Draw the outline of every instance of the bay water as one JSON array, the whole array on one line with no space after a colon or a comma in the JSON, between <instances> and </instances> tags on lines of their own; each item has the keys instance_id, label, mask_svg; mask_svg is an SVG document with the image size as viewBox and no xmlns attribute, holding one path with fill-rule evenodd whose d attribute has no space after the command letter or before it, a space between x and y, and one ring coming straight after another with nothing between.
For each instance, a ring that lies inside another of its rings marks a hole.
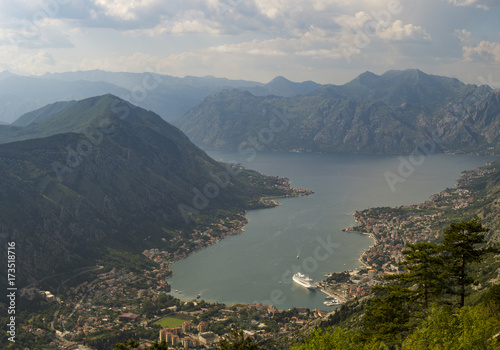
<instances>
[{"instance_id":1,"label":"bay water","mask_svg":"<svg viewBox=\"0 0 500 350\"><path fill-rule=\"evenodd\" d=\"M329 311L334 309L324 305L325 294L317 290L309 290L292 282L292 274L299 271L307 274L316 281L324 280L326 274L362 267L358 260L363 251L373 244L373 240L366 235L344 232L343 228L356 225L352 212L372 207L395 206L424 202L431 195L453 186L462 171L476 168L493 159L492 157L440 154L427 156L417 162L407 156L260 152L252 159L232 151L213 151L207 153L216 160L227 162L237 162L246 167L265 174L289 177L293 187L311 189L315 193L307 197L276 199L282 205L274 208L249 211L247 217L249 221L242 234L229 237L214 245L194 253L172 265L173 276L169 279L172 289L171 294L183 300L193 300L199 295L203 300L228 304L237 303L259 303L275 305L279 309L287 309L298 306Z\"/></svg>"}]
</instances>

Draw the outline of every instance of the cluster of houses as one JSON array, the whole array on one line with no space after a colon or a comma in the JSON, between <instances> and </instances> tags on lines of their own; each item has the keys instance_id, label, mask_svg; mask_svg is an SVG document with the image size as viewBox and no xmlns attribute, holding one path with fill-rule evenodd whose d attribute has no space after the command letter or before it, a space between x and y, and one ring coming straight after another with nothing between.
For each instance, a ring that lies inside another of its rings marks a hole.
<instances>
[{"instance_id":1,"label":"cluster of houses","mask_svg":"<svg viewBox=\"0 0 500 350\"><path fill-rule=\"evenodd\" d=\"M216 334L207 331L208 327L207 323L203 321L197 325L198 335L194 335L190 333L193 329L191 321L185 321L181 327L170 327L164 328L159 331L159 340L161 341L165 340L169 345L176 346L181 346L186 349L191 348L197 348L201 346L211 347L219 343L220 339Z\"/></svg>"}]
</instances>

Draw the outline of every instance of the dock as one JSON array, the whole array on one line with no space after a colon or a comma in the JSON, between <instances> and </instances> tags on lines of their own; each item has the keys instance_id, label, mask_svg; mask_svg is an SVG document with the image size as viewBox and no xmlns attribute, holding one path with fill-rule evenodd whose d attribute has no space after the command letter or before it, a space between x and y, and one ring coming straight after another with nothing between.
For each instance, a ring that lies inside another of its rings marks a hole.
<instances>
[{"instance_id":1,"label":"dock","mask_svg":"<svg viewBox=\"0 0 500 350\"><path fill-rule=\"evenodd\" d=\"M346 302L347 300L345 297L339 294L328 291L326 289L319 286L318 285L317 289L322 292L328 296L335 298L342 304Z\"/></svg>"}]
</instances>

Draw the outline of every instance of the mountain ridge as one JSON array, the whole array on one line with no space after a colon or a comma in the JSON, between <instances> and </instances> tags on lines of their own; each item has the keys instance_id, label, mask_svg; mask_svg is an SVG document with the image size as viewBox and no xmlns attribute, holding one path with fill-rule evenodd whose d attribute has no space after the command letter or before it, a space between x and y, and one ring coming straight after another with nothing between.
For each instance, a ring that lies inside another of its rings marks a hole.
<instances>
[{"instance_id":1,"label":"mountain ridge","mask_svg":"<svg viewBox=\"0 0 500 350\"><path fill-rule=\"evenodd\" d=\"M53 115L54 114L72 106L77 101L71 100L73 101L64 101L52 103L34 111L29 112L21 116L9 125L16 126L25 126L32 123L38 123Z\"/></svg>"},{"instance_id":2,"label":"mountain ridge","mask_svg":"<svg viewBox=\"0 0 500 350\"><path fill-rule=\"evenodd\" d=\"M314 82L296 83L291 82L281 87L274 86L270 92L270 85L255 81L237 80L207 76L203 77L187 76L182 78L154 72L135 73L123 72L112 72L101 70L54 73L47 73L41 76L20 76L10 73L0 74L0 118L6 122L11 123L24 114L58 101L73 100L79 100L90 97L110 93L120 97L142 108L154 111L167 121L172 120L179 117L209 95L223 89L233 88L248 89L257 94L293 95L310 91L315 88Z\"/></svg>"},{"instance_id":3,"label":"mountain ridge","mask_svg":"<svg viewBox=\"0 0 500 350\"><path fill-rule=\"evenodd\" d=\"M266 145L268 150L285 151L377 153L410 153L416 150L420 143L433 140L435 152L494 154L500 152L500 140L493 135L500 121L500 114L490 115L498 112L500 101L495 97L498 93L489 87L464 84L456 79L426 74L418 70L388 71L380 76L367 71L350 82L340 86L330 85L322 86L312 93L290 97L256 96L250 97L236 91L215 94L207 98L174 123L190 137L195 144L208 149L237 149L247 138L258 134L267 127L272 117L267 111L277 110L294 116L286 130L276 134ZM235 103L232 99L237 99L240 103ZM479 114L489 113L487 117Z\"/></svg>"}]
</instances>

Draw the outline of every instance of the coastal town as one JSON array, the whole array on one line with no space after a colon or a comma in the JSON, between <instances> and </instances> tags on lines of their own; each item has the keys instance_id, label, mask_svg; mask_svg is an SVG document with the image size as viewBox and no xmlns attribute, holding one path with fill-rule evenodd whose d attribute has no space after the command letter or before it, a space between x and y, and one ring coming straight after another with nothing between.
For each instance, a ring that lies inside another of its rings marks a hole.
<instances>
[{"instance_id":1,"label":"coastal town","mask_svg":"<svg viewBox=\"0 0 500 350\"><path fill-rule=\"evenodd\" d=\"M160 267L141 274L114 269L108 272L98 274L93 281L80 283L57 296L48 291L39 290L34 287L24 291L23 296L32 303L47 303L59 306L57 313L45 319L44 326L39 323L28 324L23 327L24 331L36 337L54 332L59 342L59 347L66 349L77 349L77 345L84 343L90 347L108 345L131 338L137 339L141 344L142 348L150 346L157 340L165 340L171 348L213 348L218 345L220 339L230 332L233 326L237 326L244 331L245 335L260 341L277 339L300 329L311 321L326 316L327 312L299 307L288 310L279 310L274 305L252 304L236 304L227 306L219 303L211 303L200 300L180 300L168 295L169 286L164 282L169 274L167 267ZM166 326L165 323L178 322L176 326ZM159 261L162 253L152 255ZM48 326L52 321L53 329ZM144 255L151 255L148 250Z\"/></svg>"},{"instance_id":2,"label":"coastal town","mask_svg":"<svg viewBox=\"0 0 500 350\"><path fill-rule=\"evenodd\" d=\"M463 172L461 177L457 181L456 187L446 189L437 194L432 195L429 200L419 204L407 205L396 208L374 208L358 211L353 214L358 224L356 227L351 227L344 229L349 232L357 232L369 235L373 238L374 242L373 246L366 250L360 258L361 262L369 269L377 271L379 275L402 272L402 267L398 264L403 258L402 252L406 247L406 243L415 243L425 241L431 241L439 237L445 227L452 221L460 220L463 209L468 208L476 203L480 189L475 190L470 184L476 179L496 171L492 166Z\"/></svg>"},{"instance_id":3,"label":"coastal town","mask_svg":"<svg viewBox=\"0 0 500 350\"><path fill-rule=\"evenodd\" d=\"M39 302L57 305L57 311L45 319L43 324L26 324L23 329L34 337L54 332L62 348L75 349L77 344L86 344L90 347L122 341L131 338L137 339L143 347L151 346L155 340L165 340L171 348L214 348L231 330L234 325L243 330L245 335L262 342L283 338L301 330L305 326L316 320L326 317L335 308L326 307L322 310L297 307L290 310L280 310L273 305L253 304L240 304L228 305L206 302L202 300L180 300L169 295L170 287L167 279L171 274L169 266L186 255L153 248L142 252L143 257L155 263L154 267L137 272L127 271L115 268L103 273L98 266L93 272L95 278L73 285L64 285L53 292L32 287L23 291L23 297L34 303ZM374 270L363 269L353 271L333 274L325 281L317 282L316 288L325 294L325 304L338 305L353 298L360 297L369 292L371 286L379 283ZM207 241L198 239L182 246L185 254ZM166 326L164 321L175 322L179 323L174 326ZM208 242L215 242L216 238L210 236ZM208 231L197 234L207 236Z\"/></svg>"},{"instance_id":4,"label":"coastal town","mask_svg":"<svg viewBox=\"0 0 500 350\"><path fill-rule=\"evenodd\" d=\"M133 337L139 339L143 347L151 346L155 340L166 340L171 347L193 348L200 347L213 348L224 334L229 333L233 325L238 325L249 335L262 340L279 337L299 328L310 320L327 315L324 311L299 308L288 311L281 311L270 305L234 305L229 307L216 303L208 303L202 300L182 301L169 295L170 287L166 279L171 276L170 265L196 251L216 243L228 236L242 233L247 222L244 212L220 219L201 229L195 229L188 235L177 232L171 233L168 240L162 239L166 249L153 248L142 251L143 260L151 261L149 265L136 259L122 264L129 256L116 257L103 266L90 267L88 275L75 278L79 275L70 276L62 284L52 284L50 279L21 290L23 301L31 308L35 305L47 311L45 317L22 325L26 336L35 342L43 337L56 337L51 343L54 348L74 349L83 348L82 342L90 347L106 345L112 346L117 342ZM291 188L288 178L278 177L274 186L288 191L287 197L307 196L313 191ZM182 320L183 330L175 327L170 331L161 325L164 318ZM252 206L259 208L279 206L278 202L271 198L263 198Z\"/></svg>"},{"instance_id":5,"label":"coastal town","mask_svg":"<svg viewBox=\"0 0 500 350\"><path fill-rule=\"evenodd\" d=\"M252 304L240 304L228 305L207 302L199 298L195 300L179 300L170 295L168 280L172 273L169 268L174 262L184 258L195 251L218 242L222 238L243 232L247 220L242 214L215 223L205 230L194 230L187 240L183 235L174 236L166 243L173 249L163 250L155 248L143 250L140 270L123 266L108 268L94 266L85 278L70 278L58 286L48 283L23 289L21 295L28 305L43 305L48 311L44 317L22 325L24 332L34 338L55 335L53 346L68 349L85 349L84 344L90 348L100 346L112 346L116 343L131 338L138 340L142 349L163 340L172 348L215 348L234 326L244 331L245 336L250 336L262 343L286 338L315 321L323 319L336 310L327 306L322 310L297 307L290 310L279 310L274 305ZM315 288L325 294L325 305L338 305L363 296L370 292L372 287L384 283L380 277L389 274L402 272L399 262L406 244L437 238L448 215L474 204L475 192L466 187L475 179L496 170L492 168L483 168L463 173L455 188L447 189L432 196L427 202L395 208L373 208L353 213L359 226L346 228L347 231L369 234L374 240L373 246L366 250L360 258L364 267L351 271L334 272L325 276L325 280L315 282ZM307 195L306 191L296 195Z\"/></svg>"},{"instance_id":6,"label":"coastal town","mask_svg":"<svg viewBox=\"0 0 500 350\"><path fill-rule=\"evenodd\" d=\"M358 260L363 264L364 268L332 274L318 284L322 291L336 297L343 302L364 296L371 291L371 287L386 283L381 278L386 275L403 273L403 268L399 263L404 257L402 253L408 243L412 244L424 241L432 241L437 239L450 222L462 220L462 211L473 206L479 199L479 190L472 186L475 180L497 171L490 162L485 167L463 172L455 187L446 189L432 196L426 201L422 203L391 208L387 207L373 208L357 211L353 214L358 225L354 227L348 227L343 231L360 233L368 235L374 240L374 244L364 252Z\"/></svg>"}]
</instances>

